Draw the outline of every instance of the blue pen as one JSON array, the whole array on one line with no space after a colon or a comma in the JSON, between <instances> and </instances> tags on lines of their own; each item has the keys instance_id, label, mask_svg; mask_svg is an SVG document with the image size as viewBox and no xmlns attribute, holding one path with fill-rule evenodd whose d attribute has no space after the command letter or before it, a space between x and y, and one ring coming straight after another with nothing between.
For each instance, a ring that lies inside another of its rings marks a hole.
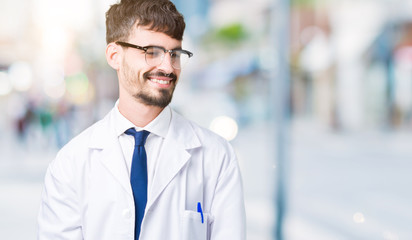
<instances>
[{"instance_id":1,"label":"blue pen","mask_svg":"<svg viewBox=\"0 0 412 240\"><path fill-rule=\"evenodd\" d=\"M197 208L197 213L198 211L201 215L201 219L202 225L204 223L204 219L203 212L201 207L201 203L199 202L198 201Z\"/></svg>"}]
</instances>

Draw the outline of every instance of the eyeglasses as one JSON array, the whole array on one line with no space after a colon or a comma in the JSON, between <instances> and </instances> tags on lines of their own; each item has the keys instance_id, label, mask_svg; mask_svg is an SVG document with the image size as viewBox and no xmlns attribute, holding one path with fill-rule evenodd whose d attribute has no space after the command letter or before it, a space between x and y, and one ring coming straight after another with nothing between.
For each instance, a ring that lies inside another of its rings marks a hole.
<instances>
[{"instance_id":1,"label":"eyeglasses","mask_svg":"<svg viewBox=\"0 0 412 240\"><path fill-rule=\"evenodd\" d=\"M115 43L124 47L128 47L135 48L141 50L145 52L145 59L146 63L150 66L156 66L160 65L163 61L166 53L168 52L171 57L171 64L174 69L182 69L183 67L193 55L190 51L179 49L166 50L165 48L157 46L147 46L143 47L128 43L119 41Z\"/></svg>"}]
</instances>

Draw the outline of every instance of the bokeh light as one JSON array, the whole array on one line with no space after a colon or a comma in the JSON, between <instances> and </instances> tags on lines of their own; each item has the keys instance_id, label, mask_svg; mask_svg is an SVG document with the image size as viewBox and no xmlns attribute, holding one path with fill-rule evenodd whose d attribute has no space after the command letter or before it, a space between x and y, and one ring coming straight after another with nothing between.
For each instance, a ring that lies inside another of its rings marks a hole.
<instances>
[{"instance_id":1,"label":"bokeh light","mask_svg":"<svg viewBox=\"0 0 412 240\"><path fill-rule=\"evenodd\" d=\"M68 77L66 77L67 91L69 100L74 103L80 105L88 102L92 99L94 95L94 91L92 87L86 74L84 73L79 73Z\"/></svg>"},{"instance_id":2,"label":"bokeh light","mask_svg":"<svg viewBox=\"0 0 412 240\"><path fill-rule=\"evenodd\" d=\"M354 214L353 217L353 221L356 223L363 223L365 222L365 218L363 213L358 212Z\"/></svg>"},{"instance_id":3,"label":"bokeh light","mask_svg":"<svg viewBox=\"0 0 412 240\"><path fill-rule=\"evenodd\" d=\"M51 70L47 71L43 82L43 90L46 95L50 98L54 100L57 100L61 98L65 95L66 89L66 84L64 80L64 74L62 70L54 69L49 69Z\"/></svg>"},{"instance_id":4,"label":"bokeh light","mask_svg":"<svg viewBox=\"0 0 412 240\"><path fill-rule=\"evenodd\" d=\"M230 141L236 138L238 131L238 125L235 120L229 117L225 116L219 116L221 117L216 117L211 123L209 128L213 131L221 136L227 140Z\"/></svg>"},{"instance_id":5,"label":"bokeh light","mask_svg":"<svg viewBox=\"0 0 412 240\"><path fill-rule=\"evenodd\" d=\"M8 73L4 72L5 71L0 71L0 96L9 94L12 90L12 83L11 85L10 79Z\"/></svg>"},{"instance_id":6,"label":"bokeh light","mask_svg":"<svg viewBox=\"0 0 412 240\"><path fill-rule=\"evenodd\" d=\"M33 82L33 75L31 65L25 62L15 62L10 66L9 71L9 75L11 83L14 89L14 90L22 92L28 91L32 86Z\"/></svg>"}]
</instances>

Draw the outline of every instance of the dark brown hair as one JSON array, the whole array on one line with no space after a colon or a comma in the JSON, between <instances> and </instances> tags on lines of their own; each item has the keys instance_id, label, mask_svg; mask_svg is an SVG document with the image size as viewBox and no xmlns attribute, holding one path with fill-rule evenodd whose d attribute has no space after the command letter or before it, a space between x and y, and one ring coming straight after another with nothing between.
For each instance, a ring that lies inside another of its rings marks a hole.
<instances>
[{"instance_id":1,"label":"dark brown hair","mask_svg":"<svg viewBox=\"0 0 412 240\"><path fill-rule=\"evenodd\" d=\"M126 41L132 31L132 27L143 26L147 27L151 30L162 32L177 40L182 40L185 27L184 17L177 10L174 4L168 0L121 0L120 3L112 5L106 14L106 42L109 43L121 40L122 41Z\"/></svg>"}]
</instances>

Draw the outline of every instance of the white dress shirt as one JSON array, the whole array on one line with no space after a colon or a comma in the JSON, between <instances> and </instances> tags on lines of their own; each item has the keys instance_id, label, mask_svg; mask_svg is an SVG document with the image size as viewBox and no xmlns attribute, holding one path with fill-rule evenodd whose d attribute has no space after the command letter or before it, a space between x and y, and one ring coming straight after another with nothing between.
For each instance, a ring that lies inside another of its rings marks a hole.
<instances>
[{"instance_id":1,"label":"white dress shirt","mask_svg":"<svg viewBox=\"0 0 412 240\"><path fill-rule=\"evenodd\" d=\"M171 116L171 111L169 107L167 107L152 121L149 124L142 128L136 126L121 114L118 108L118 101L115 108L115 115L114 119L115 123L115 130L119 140L122 150L124 157L125 162L128 169L129 176L130 178L131 167L135 143L134 137L129 135L125 134L125 131L130 128L134 128L138 131L146 130L150 132L145 144L145 148L147 156L148 189L148 199L150 199L150 191L156 170L158 166L158 158L162 148L164 140L167 134L169 128Z\"/></svg>"}]
</instances>

